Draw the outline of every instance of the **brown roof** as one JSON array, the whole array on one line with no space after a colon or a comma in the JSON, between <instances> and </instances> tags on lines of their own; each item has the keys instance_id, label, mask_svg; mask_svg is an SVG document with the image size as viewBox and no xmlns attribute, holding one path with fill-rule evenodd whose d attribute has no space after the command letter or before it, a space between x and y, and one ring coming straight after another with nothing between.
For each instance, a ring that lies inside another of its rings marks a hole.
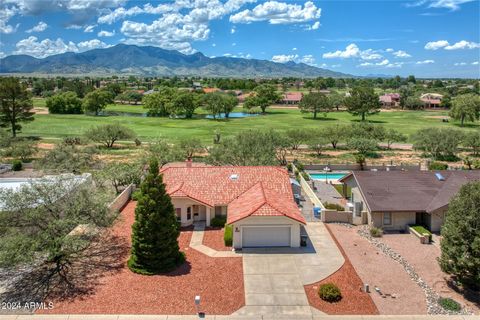
<instances>
[{"instance_id":1,"label":"brown roof","mask_svg":"<svg viewBox=\"0 0 480 320\"><path fill-rule=\"evenodd\" d=\"M432 212L447 205L452 197L457 193L462 185L468 182L476 180L480 180L480 170L473 170L469 171L379 171L375 172L371 171L356 171L341 180L342 182L352 178L356 179L365 201L371 212L407 211L424 212ZM446 179L443 182L436 177L436 172L440 174Z\"/></svg>"},{"instance_id":2,"label":"brown roof","mask_svg":"<svg viewBox=\"0 0 480 320\"><path fill-rule=\"evenodd\" d=\"M285 216L301 223L306 223L294 201L288 172L280 167L266 166L198 166L186 167L183 163L178 166L168 166L161 169L167 192L172 198L180 198L187 197L211 207L228 205L228 223L232 223L252 215Z\"/></svg>"}]
</instances>

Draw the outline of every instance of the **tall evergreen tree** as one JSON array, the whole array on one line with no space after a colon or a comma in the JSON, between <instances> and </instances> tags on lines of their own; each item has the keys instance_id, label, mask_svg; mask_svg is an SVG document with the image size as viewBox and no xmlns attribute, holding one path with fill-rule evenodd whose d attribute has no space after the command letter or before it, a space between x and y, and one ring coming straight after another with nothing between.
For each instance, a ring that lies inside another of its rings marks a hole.
<instances>
[{"instance_id":1,"label":"tall evergreen tree","mask_svg":"<svg viewBox=\"0 0 480 320\"><path fill-rule=\"evenodd\" d=\"M29 122L34 120L32 109L34 108L29 93L26 89L26 85L20 82L18 78L8 77L9 78L0 79L0 127L8 127L12 134L12 137L16 137L16 135L22 128L19 122Z\"/></svg>"},{"instance_id":2,"label":"tall evergreen tree","mask_svg":"<svg viewBox=\"0 0 480 320\"><path fill-rule=\"evenodd\" d=\"M474 288L480 288L480 182L471 182L464 185L450 203L446 216L446 220L441 231L443 238L441 242L441 256L439 261L441 269L445 272L454 276L463 284L468 285Z\"/></svg>"},{"instance_id":3,"label":"tall evergreen tree","mask_svg":"<svg viewBox=\"0 0 480 320\"><path fill-rule=\"evenodd\" d=\"M135 221L132 227L132 245L131 254L128 264L129 268L134 272L148 275L162 273L171 271L184 262L184 255L179 249L179 245L177 239L180 233L176 218L175 211L170 196L166 193L166 189L159 171L157 160L151 160L148 174L140 187L140 194L135 212Z\"/></svg>"}]
</instances>

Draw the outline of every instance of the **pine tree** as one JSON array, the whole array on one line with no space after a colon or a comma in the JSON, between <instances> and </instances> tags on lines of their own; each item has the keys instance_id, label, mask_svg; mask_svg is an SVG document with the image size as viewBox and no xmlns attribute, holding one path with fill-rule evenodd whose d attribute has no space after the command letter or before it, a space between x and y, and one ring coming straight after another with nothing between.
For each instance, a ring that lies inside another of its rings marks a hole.
<instances>
[{"instance_id":1,"label":"pine tree","mask_svg":"<svg viewBox=\"0 0 480 320\"><path fill-rule=\"evenodd\" d=\"M166 192L166 189L159 171L157 160L151 160L150 165L149 172L145 179L140 186L140 192L135 213L135 221L132 227L132 245L131 254L128 264L129 268L134 272L148 275L162 273L171 271L184 262L184 254L180 252L177 239L180 233L173 205L169 196Z\"/></svg>"},{"instance_id":2,"label":"pine tree","mask_svg":"<svg viewBox=\"0 0 480 320\"><path fill-rule=\"evenodd\" d=\"M441 231L443 238L441 242L441 256L439 262L443 271L452 275L463 284L476 288L480 288L480 182L471 182L464 185L450 203L446 216L446 220Z\"/></svg>"}]
</instances>

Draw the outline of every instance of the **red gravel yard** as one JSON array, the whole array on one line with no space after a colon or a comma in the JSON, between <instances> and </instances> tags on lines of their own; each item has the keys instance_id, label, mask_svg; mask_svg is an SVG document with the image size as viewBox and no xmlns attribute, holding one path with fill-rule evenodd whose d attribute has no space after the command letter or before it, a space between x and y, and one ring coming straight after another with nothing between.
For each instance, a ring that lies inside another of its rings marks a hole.
<instances>
[{"instance_id":1,"label":"red gravel yard","mask_svg":"<svg viewBox=\"0 0 480 320\"><path fill-rule=\"evenodd\" d=\"M233 247L229 246L225 246L224 241L224 228L206 227L204 233L203 244L215 250L220 251L231 251Z\"/></svg>"},{"instance_id":2,"label":"red gravel yard","mask_svg":"<svg viewBox=\"0 0 480 320\"><path fill-rule=\"evenodd\" d=\"M401 265L377 250L375 247L357 233L358 227L353 227L349 228L338 224L329 224L328 227L342 248L363 283L368 283L372 292L370 295L381 314L392 315L426 314L427 310L426 306L425 295L422 289L411 280ZM384 294L389 294L390 296L383 297L375 291L375 287L379 287Z\"/></svg>"},{"instance_id":3,"label":"red gravel yard","mask_svg":"<svg viewBox=\"0 0 480 320\"><path fill-rule=\"evenodd\" d=\"M69 299L53 300L55 307L51 310L43 310L42 313L63 314L179 314L196 314L194 302L195 295L201 295L201 311L211 314L230 314L245 305L242 258L212 258L188 247L192 233L191 229L182 231L179 240L180 249L186 254L186 263L170 274L151 276L144 276L133 273L126 266L128 253L118 258L124 261L117 272L106 272L101 274L97 283L89 292ZM113 228L113 234L123 238L129 247L130 241L131 226L134 220L135 202L130 202L121 213L121 218Z\"/></svg>"},{"instance_id":4,"label":"red gravel yard","mask_svg":"<svg viewBox=\"0 0 480 320\"><path fill-rule=\"evenodd\" d=\"M379 314L378 310L369 294L365 293L360 290L362 286L362 281L356 272L345 253L333 235L331 235L345 258L345 262L341 268L333 274L319 282L305 286L305 289L310 305L328 314L335 315L374 315ZM321 299L318 294L318 290L321 285L327 283L332 283L339 287L343 298L338 302L333 303L327 302ZM326 229L329 229L328 224Z\"/></svg>"}]
</instances>

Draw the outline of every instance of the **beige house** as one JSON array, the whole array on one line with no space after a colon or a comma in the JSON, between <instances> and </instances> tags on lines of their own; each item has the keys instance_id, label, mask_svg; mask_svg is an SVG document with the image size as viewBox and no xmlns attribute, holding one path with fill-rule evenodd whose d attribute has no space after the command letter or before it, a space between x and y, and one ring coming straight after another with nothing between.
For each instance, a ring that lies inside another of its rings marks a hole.
<instances>
[{"instance_id":1,"label":"beige house","mask_svg":"<svg viewBox=\"0 0 480 320\"><path fill-rule=\"evenodd\" d=\"M224 218L233 228L233 244L236 249L247 247L300 247L300 227L305 224L305 220L295 202L288 172L284 168L268 166L193 166L190 161L185 165L164 167L161 171L167 192L170 196L176 211L177 217L182 226L189 226L198 221L204 222L209 227L213 218Z\"/></svg>"},{"instance_id":2,"label":"beige house","mask_svg":"<svg viewBox=\"0 0 480 320\"><path fill-rule=\"evenodd\" d=\"M480 180L480 169L470 171L440 171L436 172L428 171L356 171L340 180L347 186L351 187L352 193L351 203L354 218L364 223L387 230L405 230L407 226L416 224L423 225L433 232L440 232L450 200L459 190L463 184L476 180Z\"/></svg>"}]
</instances>

